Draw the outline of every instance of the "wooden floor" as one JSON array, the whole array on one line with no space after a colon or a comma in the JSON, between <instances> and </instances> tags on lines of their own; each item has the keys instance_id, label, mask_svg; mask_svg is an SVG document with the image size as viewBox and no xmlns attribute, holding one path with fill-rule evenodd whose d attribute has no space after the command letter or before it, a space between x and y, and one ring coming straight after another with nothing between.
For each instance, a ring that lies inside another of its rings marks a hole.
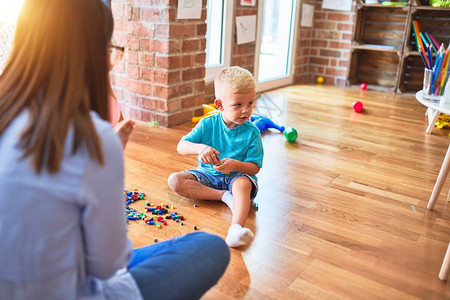
<instances>
[{"instance_id":1,"label":"wooden floor","mask_svg":"<svg viewBox=\"0 0 450 300\"><path fill-rule=\"evenodd\" d=\"M262 135L265 149L264 165L259 174L260 191L256 199L259 204L259 211L250 213L247 225L256 235L254 242L246 249L232 250L231 262L225 274L216 286L206 293L203 299L378 299L439 299L450 298L450 283L441 282L437 277L450 237L450 207L447 197L450 185L445 184L434 211L427 211L426 205L448 145L448 131L435 129L431 135L426 135L425 108L411 96L404 96L346 88L309 85L287 87L264 94L256 103L256 113L269 116L279 124L298 129L299 137L296 143L288 143L282 134L272 132ZM126 187L135 187L148 194L150 201L174 204L187 219L183 227L173 223L159 230L140 222L130 224L129 235L136 247L152 243L155 237L161 240L195 231L193 227L225 237L231 218L230 210L221 202L192 200L179 197L169 191L166 181L170 173L196 167L196 160L192 157L182 157L176 153L177 142L193 125L186 124L172 128L152 128L139 123L126 149ZM360 114L353 112L351 103L360 99L364 104L364 111ZM136 208L141 209L145 203L136 203Z\"/></svg>"}]
</instances>

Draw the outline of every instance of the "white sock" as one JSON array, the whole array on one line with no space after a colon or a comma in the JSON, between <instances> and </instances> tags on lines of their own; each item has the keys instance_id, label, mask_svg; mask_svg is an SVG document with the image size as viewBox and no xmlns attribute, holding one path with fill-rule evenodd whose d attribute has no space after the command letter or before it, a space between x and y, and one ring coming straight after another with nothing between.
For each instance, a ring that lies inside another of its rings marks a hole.
<instances>
[{"instance_id":1,"label":"white sock","mask_svg":"<svg viewBox=\"0 0 450 300\"><path fill-rule=\"evenodd\" d=\"M254 234L247 228L243 228L241 225L237 224L232 224L228 230L228 234L226 238L226 243L227 243L229 247L238 247L240 246L249 244L254 238Z\"/></svg>"},{"instance_id":2,"label":"white sock","mask_svg":"<svg viewBox=\"0 0 450 300\"><path fill-rule=\"evenodd\" d=\"M223 194L222 199L222 201L227 204L227 205L233 213L233 195L228 191L227 191Z\"/></svg>"}]
</instances>

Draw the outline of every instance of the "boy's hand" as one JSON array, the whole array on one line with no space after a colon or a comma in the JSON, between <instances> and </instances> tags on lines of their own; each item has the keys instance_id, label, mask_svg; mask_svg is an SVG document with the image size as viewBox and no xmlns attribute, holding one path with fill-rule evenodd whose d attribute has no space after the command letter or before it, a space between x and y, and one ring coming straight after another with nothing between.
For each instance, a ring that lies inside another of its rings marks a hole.
<instances>
[{"instance_id":1,"label":"boy's hand","mask_svg":"<svg viewBox=\"0 0 450 300\"><path fill-rule=\"evenodd\" d=\"M220 152L213 148L208 146L206 146L199 154L199 159L205 164L211 164L218 165L220 164L220 160L218 159Z\"/></svg>"},{"instance_id":2,"label":"boy's hand","mask_svg":"<svg viewBox=\"0 0 450 300\"><path fill-rule=\"evenodd\" d=\"M221 160L221 163L222 164L213 166L214 169L224 174L228 174L232 172L235 168L235 160L230 158L226 158Z\"/></svg>"}]
</instances>

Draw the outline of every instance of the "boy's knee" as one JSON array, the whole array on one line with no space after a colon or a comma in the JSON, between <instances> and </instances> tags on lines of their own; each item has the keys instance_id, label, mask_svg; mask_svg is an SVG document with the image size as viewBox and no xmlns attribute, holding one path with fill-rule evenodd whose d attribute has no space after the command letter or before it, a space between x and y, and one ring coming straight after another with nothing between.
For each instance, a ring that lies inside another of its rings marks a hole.
<instances>
[{"instance_id":1,"label":"boy's knee","mask_svg":"<svg viewBox=\"0 0 450 300\"><path fill-rule=\"evenodd\" d=\"M181 185L179 183L180 177L180 173L173 173L169 175L168 180L167 182L170 189L176 192L178 192L177 191Z\"/></svg>"},{"instance_id":2,"label":"boy's knee","mask_svg":"<svg viewBox=\"0 0 450 300\"><path fill-rule=\"evenodd\" d=\"M235 180L233 184L234 189L235 188L246 189L252 189L252 183L249 178L243 176L236 179Z\"/></svg>"}]
</instances>

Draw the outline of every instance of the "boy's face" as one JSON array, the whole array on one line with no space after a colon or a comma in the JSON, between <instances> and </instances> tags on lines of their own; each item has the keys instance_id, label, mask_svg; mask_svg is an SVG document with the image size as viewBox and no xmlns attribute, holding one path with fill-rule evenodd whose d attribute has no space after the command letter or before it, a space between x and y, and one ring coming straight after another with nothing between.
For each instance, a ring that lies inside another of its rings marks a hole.
<instances>
[{"instance_id":1,"label":"boy's face","mask_svg":"<svg viewBox=\"0 0 450 300\"><path fill-rule=\"evenodd\" d=\"M222 112L222 117L225 123L228 128L234 128L246 122L251 116L254 103L256 96L255 91L244 94L225 93L223 99L216 99L215 102L216 107Z\"/></svg>"}]
</instances>

